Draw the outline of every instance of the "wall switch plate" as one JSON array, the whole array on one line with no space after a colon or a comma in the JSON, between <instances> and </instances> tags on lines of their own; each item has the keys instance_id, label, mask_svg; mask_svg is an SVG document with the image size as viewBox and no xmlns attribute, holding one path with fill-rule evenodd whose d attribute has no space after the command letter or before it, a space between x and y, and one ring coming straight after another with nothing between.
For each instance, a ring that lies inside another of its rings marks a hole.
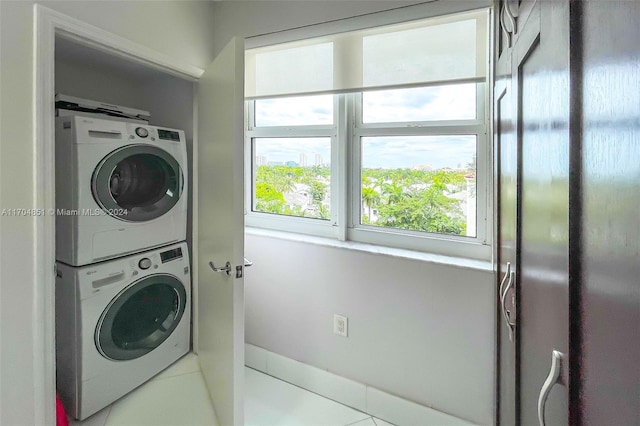
<instances>
[{"instance_id":1,"label":"wall switch plate","mask_svg":"<svg viewBox=\"0 0 640 426\"><path fill-rule=\"evenodd\" d=\"M348 318L345 316L334 314L333 328L334 333L344 337L348 337Z\"/></svg>"}]
</instances>

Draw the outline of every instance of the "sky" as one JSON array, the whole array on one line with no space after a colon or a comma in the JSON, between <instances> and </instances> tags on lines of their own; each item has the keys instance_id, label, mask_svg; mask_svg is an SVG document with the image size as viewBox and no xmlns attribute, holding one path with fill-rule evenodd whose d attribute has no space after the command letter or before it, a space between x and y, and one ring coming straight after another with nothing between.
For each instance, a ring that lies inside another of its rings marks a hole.
<instances>
[{"instance_id":1,"label":"sky","mask_svg":"<svg viewBox=\"0 0 640 426\"><path fill-rule=\"evenodd\" d=\"M364 123L466 119L475 119L475 84L365 92L363 96L362 117ZM368 137L362 139L363 167L368 168L408 168L428 165L434 169L463 167L472 160L476 152L476 137L467 135L454 136ZM301 125L330 125L333 121L333 95L320 95L319 96L264 100L256 101L256 126ZM306 157L307 165L315 165L318 153L327 165L330 161L330 138L262 138L255 141L255 156L265 156L268 162L284 163L290 161L300 163L302 153Z\"/></svg>"}]
</instances>

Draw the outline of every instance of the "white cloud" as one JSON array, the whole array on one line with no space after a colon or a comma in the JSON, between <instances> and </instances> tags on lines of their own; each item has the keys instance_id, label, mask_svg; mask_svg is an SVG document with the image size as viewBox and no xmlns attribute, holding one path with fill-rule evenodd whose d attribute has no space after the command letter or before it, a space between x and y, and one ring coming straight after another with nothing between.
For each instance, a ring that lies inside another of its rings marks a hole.
<instances>
[{"instance_id":1,"label":"white cloud","mask_svg":"<svg viewBox=\"0 0 640 426\"><path fill-rule=\"evenodd\" d=\"M256 101L256 126L262 126L303 125L312 125L333 124L333 95L319 95L317 96L307 96L286 98L266 99Z\"/></svg>"},{"instance_id":2,"label":"white cloud","mask_svg":"<svg viewBox=\"0 0 640 426\"><path fill-rule=\"evenodd\" d=\"M460 84L447 86L374 91L363 93L363 118L365 122L387 122L471 119L476 117L476 84ZM436 169L446 167L455 168L471 162L476 152L476 137L467 135L450 135L446 136L384 137L367 137L362 139L364 168L408 168L420 165L429 165ZM274 99L256 100L256 124L261 126L333 124L333 95L321 95ZM301 162L301 155L305 155L308 166L316 163L316 154L321 155L324 164L331 162L330 138L260 138L255 140L255 155L266 157L269 162Z\"/></svg>"},{"instance_id":3,"label":"white cloud","mask_svg":"<svg viewBox=\"0 0 640 426\"><path fill-rule=\"evenodd\" d=\"M452 168L463 166L472 161L473 157L476 153L476 137L468 135L454 135L452 136L423 136L401 137L367 137L362 139L363 166L367 168L409 168L420 165L429 165L436 169L447 167Z\"/></svg>"},{"instance_id":4,"label":"white cloud","mask_svg":"<svg viewBox=\"0 0 640 426\"><path fill-rule=\"evenodd\" d=\"M322 162L326 164L330 163L331 158L330 151L330 138L257 138L254 142L254 151L256 156L265 156L268 162L282 162L293 161L299 163L301 154L306 155L307 165L316 165L315 157L318 153L322 158Z\"/></svg>"}]
</instances>

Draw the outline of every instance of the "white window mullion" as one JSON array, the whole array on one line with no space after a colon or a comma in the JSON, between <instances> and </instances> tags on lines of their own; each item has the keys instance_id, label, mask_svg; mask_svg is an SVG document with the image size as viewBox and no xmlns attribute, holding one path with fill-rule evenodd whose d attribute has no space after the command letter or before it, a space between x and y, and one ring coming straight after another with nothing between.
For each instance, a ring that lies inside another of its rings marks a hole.
<instances>
[{"instance_id":1,"label":"white window mullion","mask_svg":"<svg viewBox=\"0 0 640 426\"><path fill-rule=\"evenodd\" d=\"M341 95L336 97L335 119L337 131L334 148L332 152L332 164L334 164L334 173L335 179L332 180L332 214L333 224L336 228L338 241L346 241L346 228L348 221L349 201L348 180L348 164L349 160L348 147L348 128L349 124L347 95Z\"/></svg>"},{"instance_id":2,"label":"white window mullion","mask_svg":"<svg viewBox=\"0 0 640 426\"><path fill-rule=\"evenodd\" d=\"M361 218L361 174L362 170L361 159L361 151L360 138L357 133L358 125L361 119L360 94L356 93L349 95L350 114L349 133L349 185L348 183L350 201L349 206L350 207L348 228L351 229L359 225Z\"/></svg>"},{"instance_id":3,"label":"white window mullion","mask_svg":"<svg viewBox=\"0 0 640 426\"><path fill-rule=\"evenodd\" d=\"M355 134L360 137L375 136L412 136L465 135L473 135L485 132L485 126L481 124L476 125L442 126L416 126L396 127L382 126L359 128L355 128Z\"/></svg>"},{"instance_id":4,"label":"white window mullion","mask_svg":"<svg viewBox=\"0 0 640 426\"><path fill-rule=\"evenodd\" d=\"M271 127L255 128L248 133L255 138L272 138L317 137L332 137L336 136L336 130L335 126L324 126L320 127L308 126L298 126L294 127Z\"/></svg>"},{"instance_id":5,"label":"white window mullion","mask_svg":"<svg viewBox=\"0 0 640 426\"><path fill-rule=\"evenodd\" d=\"M490 173L490 160L488 157L488 151L487 146L488 140L486 132L478 135L478 145L476 163L476 230L478 243L487 244L489 236L488 227L489 214L490 208L488 208L488 194L490 190L488 173Z\"/></svg>"},{"instance_id":6,"label":"white window mullion","mask_svg":"<svg viewBox=\"0 0 640 426\"><path fill-rule=\"evenodd\" d=\"M255 125L255 103L253 102L245 102L245 120L246 118L245 127L246 131L250 132L254 129Z\"/></svg>"}]
</instances>

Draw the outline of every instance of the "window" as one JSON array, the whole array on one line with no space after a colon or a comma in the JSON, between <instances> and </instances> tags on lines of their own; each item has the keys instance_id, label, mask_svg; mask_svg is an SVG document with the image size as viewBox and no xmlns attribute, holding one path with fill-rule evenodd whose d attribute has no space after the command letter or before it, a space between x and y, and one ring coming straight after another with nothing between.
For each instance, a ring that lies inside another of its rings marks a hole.
<instances>
[{"instance_id":1,"label":"window","mask_svg":"<svg viewBox=\"0 0 640 426\"><path fill-rule=\"evenodd\" d=\"M485 52L477 46L485 46L487 14L484 10L360 31L247 51L247 127L248 225L432 252L481 258L490 256L486 228L490 188L489 175L490 148L487 137L486 74ZM353 52L359 53L356 68L345 67L345 61L354 64ZM314 67L295 66L306 57Z\"/></svg>"},{"instance_id":2,"label":"window","mask_svg":"<svg viewBox=\"0 0 640 426\"><path fill-rule=\"evenodd\" d=\"M326 220L330 219L330 192L331 175L330 152L330 138L294 137L290 138L253 138L254 166L254 198L253 211L283 215L307 217Z\"/></svg>"}]
</instances>

